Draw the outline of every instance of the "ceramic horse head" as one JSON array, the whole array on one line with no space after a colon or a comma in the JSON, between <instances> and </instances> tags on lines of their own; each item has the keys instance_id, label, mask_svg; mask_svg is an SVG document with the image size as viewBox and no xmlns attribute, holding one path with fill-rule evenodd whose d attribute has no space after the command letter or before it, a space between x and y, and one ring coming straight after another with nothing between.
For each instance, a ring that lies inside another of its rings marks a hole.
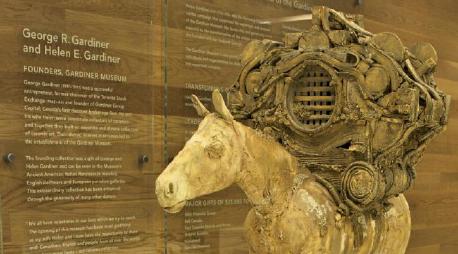
<instances>
[{"instance_id":1,"label":"ceramic horse head","mask_svg":"<svg viewBox=\"0 0 458 254\"><path fill-rule=\"evenodd\" d=\"M298 173L296 158L288 153L281 145L235 120L227 108L219 91L215 90L211 95L216 113L210 113L196 96L192 96L193 104L200 116L204 117L197 130L158 178L156 182L156 193L159 203L167 212L176 213L182 210L188 200L225 189L235 183L243 190L253 207L247 216L245 223L246 237L250 247L250 253L285 253L294 254L319 253L405 253L410 233L410 216L407 203L403 195L390 199L392 207L380 216L362 215L356 221L339 213L339 209L327 189L316 181L307 169Z\"/></svg>"}]
</instances>

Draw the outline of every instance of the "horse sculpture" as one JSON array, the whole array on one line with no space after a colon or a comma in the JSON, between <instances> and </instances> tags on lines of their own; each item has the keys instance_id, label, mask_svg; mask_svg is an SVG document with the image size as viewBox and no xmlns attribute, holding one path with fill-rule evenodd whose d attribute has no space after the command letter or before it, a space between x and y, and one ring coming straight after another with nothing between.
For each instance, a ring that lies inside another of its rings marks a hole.
<instances>
[{"instance_id":1,"label":"horse sculpture","mask_svg":"<svg viewBox=\"0 0 458 254\"><path fill-rule=\"evenodd\" d=\"M279 253L283 254L328 253L405 253L410 234L410 215L408 205L402 194L388 200L390 204L382 214L363 214L356 218L344 215L334 201L327 188L321 185L307 169L299 169L297 159L276 142L262 134L236 121L228 110L220 93L216 89L211 95L216 113L210 113L196 97L192 97L194 106L200 116L204 117L197 130L184 147L158 178L156 184L156 193L160 204L168 213L178 213L185 205L186 201L224 189L235 183L243 190L253 207L250 211L245 221L246 238L250 248L250 253Z\"/></svg>"}]
</instances>

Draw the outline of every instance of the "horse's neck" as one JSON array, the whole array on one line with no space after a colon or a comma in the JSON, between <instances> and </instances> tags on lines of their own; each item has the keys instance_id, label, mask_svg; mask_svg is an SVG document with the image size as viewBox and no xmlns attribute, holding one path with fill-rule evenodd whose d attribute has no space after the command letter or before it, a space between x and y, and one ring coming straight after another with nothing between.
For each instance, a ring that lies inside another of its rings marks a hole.
<instances>
[{"instance_id":1,"label":"horse's neck","mask_svg":"<svg viewBox=\"0 0 458 254\"><path fill-rule=\"evenodd\" d=\"M242 163L238 180L238 184L245 193L254 207L261 210L278 209L284 204L291 192L295 175L297 171L297 161L295 157L291 155L282 147L278 144L264 137L244 125L241 129L243 133L245 142L244 147L244 153Z\"/></svg>"}]
</instances>

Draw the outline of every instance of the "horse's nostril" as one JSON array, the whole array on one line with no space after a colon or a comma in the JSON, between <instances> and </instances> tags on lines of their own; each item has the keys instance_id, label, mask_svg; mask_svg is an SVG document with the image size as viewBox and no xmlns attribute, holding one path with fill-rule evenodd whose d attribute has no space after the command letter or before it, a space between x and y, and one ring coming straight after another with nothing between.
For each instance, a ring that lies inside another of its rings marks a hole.
<instances>
[{"instance_id":1,"label":"horse's nostril","mask_svg":"<svg viewBox=\"0 0 458 254\"><path fill-rule=\"evenodd\" d=\"M175 193L174 192L173 185L172 183L169 183L169 187L168 185L169 189L168 193L169 192L171 194Z\"/></svg>"}]
</instances>

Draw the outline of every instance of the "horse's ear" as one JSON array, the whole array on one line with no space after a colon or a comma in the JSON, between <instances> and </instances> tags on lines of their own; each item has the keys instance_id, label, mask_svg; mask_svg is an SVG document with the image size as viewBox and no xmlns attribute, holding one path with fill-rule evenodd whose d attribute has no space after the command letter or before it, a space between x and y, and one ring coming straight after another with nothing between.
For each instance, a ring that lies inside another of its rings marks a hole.
<instances>
[{"instance_id":1,"label":"horse's ear","mask_svg":"<svg viewBox=\"0 0 458 254\"><path fill-rule=\"evenodd\" d=\"M218 114L224 118L222 119L228 120L230 121L234 119L234 118L228 109L221 94L218 89L214 89L212 95L212 101L215 109Z\"/></svg>"},{"instance_id":2,"label":"horse's ear","mask_svg":"<svg viewBox=\"0 0 458 254\"><path fill-rule=\"evenodd\" d=\"M192 94L191 97L191 101L192 99L193 106L197 112L198 115L202 117L204 117L211 113L209 112L198 98L196 95Z\"/></svg>"}]
</instances>

